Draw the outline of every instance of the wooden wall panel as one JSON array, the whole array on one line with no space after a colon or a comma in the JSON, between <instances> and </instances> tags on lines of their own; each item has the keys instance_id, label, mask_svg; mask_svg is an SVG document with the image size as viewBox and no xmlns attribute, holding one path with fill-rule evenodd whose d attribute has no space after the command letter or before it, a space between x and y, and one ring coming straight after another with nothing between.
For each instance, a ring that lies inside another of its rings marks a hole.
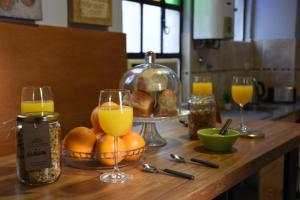
<instances>
[{"instance_id":1,"label":"wooden wall panel","mask_svg":"<svg viewBox=\"0 0 300 200\"><path fill-rule=\"evenodd\" d=\"M82 125L85 126L90 126L89 119L91 110L98 104L98 97L100 89L109 88L118 88L120 78L126 70L125 34L119 33L106 32L78 29L63 28L43 26L35 26L5 23L3 21L0 25L0 122L10 119L14 119L20 110L20 103L21 87L29 85L48 85L52 87L54 93L55 105L55 110L61 114L60 119L64 134L73 127ZM0 133L0 155L13 151L14 138L4 139L7 132L7 127L1 126Z\"/></svg>"}]
</instances>

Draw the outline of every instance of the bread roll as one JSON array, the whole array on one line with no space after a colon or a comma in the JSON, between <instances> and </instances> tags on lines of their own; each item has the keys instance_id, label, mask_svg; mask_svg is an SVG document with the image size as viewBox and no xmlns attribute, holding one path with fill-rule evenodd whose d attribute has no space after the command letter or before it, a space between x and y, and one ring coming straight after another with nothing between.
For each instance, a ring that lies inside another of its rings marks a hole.
<instances>
[{"instance_id":1,"label":"bread roll","mask_svg":"<svg viewBox=\"0 0 300 200\"><path fill-rule=\"evenodd\" d=\"M139 90L151 93L152 92L157 92L165 90L167 87L168 81L168 77L160 71L160 69L153 68L149 68L145 70L137 77L135 84L135 90Z\"/></svg>"},{"instance_id":2,"label":"bread roll","mask_svg":"<svg viewBox=\"0 0 300 200\"><path fill-rule=\"evenodd\" d=\"M157 105L155 111L155 116L164 117L171 116L175 116L178 114L177 109L177 99L176 94L174 91L167 89L166 89L159 94L157 98Z\"/></svg>"},{"instance_id":3,"label":"bread roll","mask_svg":"<svg viewBox=\"0 0 300 200\"><path fill-rule=\"evenodd\" d=\"M34 0L21 0L23 4L29 7L33 5L34 4Z\"/></svg>"},{"instance_id":4,"label":"bread roll","mask_svg":"<svg viewBox=\"0 0 300 200\"><path fill-rule=\"evenodd\" d=\"M4 11L8 11L12 9L14 5L14 1L12 0L0 0L0 9L1 7Z\"/></svg>"},{"instance_id":5,"label":"bread roll","mask_svg":"<svg viewBox=\"0 0 300 200\"><path fill-rule=\"evenodd\" d=\"M152 96L144 92L140 91L136 91L132 93L131 98L132 107L133 107L134 116L139 117L149 117L153 112L153 110L154 100Z\"/></svg>"}]
</instances>

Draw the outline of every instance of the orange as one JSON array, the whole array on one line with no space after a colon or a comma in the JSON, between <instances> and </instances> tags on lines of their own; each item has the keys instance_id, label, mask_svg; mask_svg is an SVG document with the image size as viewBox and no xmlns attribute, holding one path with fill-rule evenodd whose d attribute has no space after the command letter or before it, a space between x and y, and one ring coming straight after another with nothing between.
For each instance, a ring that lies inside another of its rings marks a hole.
<instances>
[{"instance_id":1,"label":"orange","mask_svg":"<svg viewBox=\"0 0 300 200\"><path fill-rule=\"evenodd\" d=\"M65 137L63 143L64 145L64 149L69 150L75 152L91 153L93 151L94 145L96 141L96 136L94 132L89 128L85 127L76 127L69 131Z\"/></svg>"},{"instance_id":2,"label":"orange","mask_svg":"<svg viewBox=\"0 0 300 200\"><path fill-rule=\"evenodd\" d=\"M91 113L90 117L90 121L92 125L93 129L95 133L98 132L103 132L103 130L100 125L99 116L98 114L99 110L99 106L96 106ZM101 105L102 106L108 107L115 106L119 106L119 105L113 102L106 102Z\"/></svg>"},{"instance_id":3,"label":"orange","mask_svg":"<svg viewBox=\"0 0 300 200\"><path fill-rule=\"evenodd\" d=\"M128 152L128 154L125 159L126 160L137 160L141 156L141 152L136 151L132 151L132 150L140 148L145 146L145 141L143 137L139 134L131 130L126 135L122 136L122 138L124 141L126 147L126 151L130 151L132 152Z\"/></svg>"},{"instance_id":4,"label":"orange","mask_svg":"<svg viewBox=\"0 0 300 200\"><path fill-rule=\"evenodd\" d=\"M98 153L98 158L101 163L105 165L113 165L115 164L114 155L114 137L109 135L105 135L100 138L100 139L96 144L95 152ZM118 162L121 162L124 158L124 152L126 151L126 147L124 142L121 138L117 137L118 141Z\"/></svg>"},{"instance_id":5,"label":"orange","mask_svg":"<svg viewBox=\"0 0 300 200\"><path fill-rule=\"evenodd\" d=\"M90 128L92 132L93 131L95 134L96 132L96 130L94 128Z\"/></svg>"},{"instance_id":6,"label":"orange","mask_svg":"<svg viewBox=\"0 0 300 200\"><path fill-rule=\"evenodd\" d=\"M98 115L99 106L96 106L93 110L91 114L90 119L92 125L94 129L94 132L103 131L101 127L100 126L99 122Z\"/></svg>"},{"instance_id":7,"label":"orange","mask_svg":"<svg viewBox=\"0 0 300 200\"><path fill-rule=\"evenodd\" d=\"M112 102L103 102L105 103L101 104L101 107L117 107L120 106L116 103Z\"/></svg>"},{"instance_id":8,"label":"orange","mask_svg":"<svg viewBox=\"0 0 300 200\"><path fill-rule=\"evenodd\" d=\"M96 137L97 142L101 137L105 135L105 133L100 131L95 133Z\"/></svg>"},{"instance_id":9,"label":"orange","mask_svg":"<svg viewBox=\"0 0 300 200\"><path fill-rule=\"evenodd\" d=\"M95 133L96 138L96 142L94 146L94 151L95 151L97 144L97 143L105 134L105 133L100 131L100 132Z\"/></svg>"}]
</instances>

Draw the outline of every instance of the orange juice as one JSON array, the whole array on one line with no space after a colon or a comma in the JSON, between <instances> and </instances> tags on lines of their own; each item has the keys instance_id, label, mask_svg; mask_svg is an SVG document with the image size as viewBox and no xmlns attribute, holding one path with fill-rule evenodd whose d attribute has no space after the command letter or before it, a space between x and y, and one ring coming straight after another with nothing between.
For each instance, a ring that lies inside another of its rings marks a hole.
<instances>
[{"instance_id":1,"label":"orange juice","mask_svg":"<svg viewBox=\"0 0 300 200\"><path fill-rule=\"evenodd\" d=\"M232 85L232 95L233 99L237 104L244 105L250 102L252 98L253 92L253 86L251 85Z\"/></svg>"},{"instance_id":2,"label":"orange juice","mask_svg":"<svg viewBox=\"0 0 300 200\"><path fill-rule=\"evenodd\" d=\"M38 100L39 101L22 101L21 104L21 113L38 112L54 112L54 104L53 100L42 101Z\"/></svg>"},{"instance_id":3,"label":"orange juice","mask_svg":"<svg viewBox=\"0 0 300 200\"><path fill-rule=\"evenodd\" d=\"M213 87L211 82L193 82L192 87L192 93L195 95L211 95L213 90Z\"/></svg>"},{"instance_id":4,"label":"orange juice","mask_svg":"<svg viewBox=\"0 0 300 200\"><path fill-rule=\"evenodd\" d=\"M132 128L133 120L133 111L132 107L124 106L122 108L116 107L100 107L99 110L98 115L100 120L99 121L100 124L105 133L112 136L116 136L115 137L124 135Z\"/></svg>"}]
</instances>

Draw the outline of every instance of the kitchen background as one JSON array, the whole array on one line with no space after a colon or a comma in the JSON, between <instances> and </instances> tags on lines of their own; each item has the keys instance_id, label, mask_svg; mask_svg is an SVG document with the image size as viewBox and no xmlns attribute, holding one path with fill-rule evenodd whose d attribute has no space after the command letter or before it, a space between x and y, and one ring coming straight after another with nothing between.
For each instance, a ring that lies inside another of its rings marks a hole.
<instances>
[{"instance_id":1,"label":"kitchen background","mask_svg":"<svg viewBox=\"0 0 300 200\"><path fill-rule=\"evenodd\" d=\"M254 76L259 80L263 81L267 87L290 86L296 86L298 95L300 94L300 0L246 0L247 8L245 11L244 41L241 41L239 37L236 42L231 39L225 39L211 45L215 48L207 48L202 40L193 40L193 29L192 20L193 0L183 0L183 8L181 40L181 77L184 87L184 98L187 99L190 94L190 89L192 76L209 72L213 76L215 93L218 99L221 99L225 91L230 89L231 81L233 75L245 74ZM67 0L42 0L42 6L43 20L36 22L37 24L64 27L73 27L87 29L92 29L101 31L122 32L122 0L112 0L112 26L107 27L94 25L74 24L68 22L68 5ZM4 21L12 21L29 22L25 21L5 18L0 19ZM31 21L28 23L36 23Z\"/></svg>"},{"instance_id":2,"label":"kitchen background","mask_svg":"<svg viewBox=\"0 0 300 200\"><path fill-rule=\"evenodd\" d=\"M300 42L299 38L300 10L300 2L296 0L251 0L247 1L249 10L245 10L245 42L240 42L229 40L221 40L219 49L209 48L197 48L197 46L202 46L193 41L189 44L192 36L189 31L193 27L184 27L183 40L184 45L183 52L183 76L186 76L187 81L190 74L195 74L204 73L209 69L214 78L215 88L215 93L220 100L225 90L230 88L231 80L233 75L245 74L254 76L259 80L265 82L266 87L293 86L297 87L297 93L300 94L300 76L299 72L300 64ZM192 1L185 1L185 9L189 9L192 5L186 5ZM191 20L193 16L185 14L187 21ZM184 51L190 46L189 52ZM202 62L198 62L200 57ZM188 81L184 82L188 86Z\"/></svg>"},{"instance_id":3,"label":"kitchen background","mask_svg":"<svg viewBox=\"0 0 300 200\"><path fill-rule=\"evenodd\" d=\"M187 99L190 94L190 85L193 75L210 72L213 76L215 93L218 99L222 98L223 93L230 88L232 75L249 74L264 82L266 86L296 86L298 95L300 92L300 11L300 4L298 0L251 0L247 1L247 8L245 11L245 38L244 42L236 41L229 39L221 40L218 49L204 47L201 40L193 40L192 14L193 0L183 0L183 9L181 41L181 77L184 87L184 98ZM112 0L112 26L107 27L94 25L72 24L68 23L68 5L67 0L42 0L42 6L43 20L36 22L37 24L66 27L75 27L108 31L115 32L122 32L122 0ZM9 20L4 18L1 20Z\"/></svg>"}]
</instances>

